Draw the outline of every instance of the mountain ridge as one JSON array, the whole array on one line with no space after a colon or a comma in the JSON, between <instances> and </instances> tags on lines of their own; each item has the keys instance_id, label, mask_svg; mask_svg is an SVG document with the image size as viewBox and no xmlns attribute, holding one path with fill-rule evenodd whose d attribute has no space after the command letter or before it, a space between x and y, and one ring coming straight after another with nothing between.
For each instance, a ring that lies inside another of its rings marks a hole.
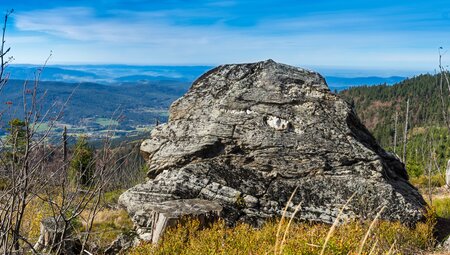
<instances>
[{"instance_id":1,"label":"mountain ridge","mask_svg":"<svg viewBox=\"0 0 450 255\"><path fill-rule=\"evenodd\" d=\"M132 82L139 83L145 83L164 80L183 82L192 82L203 73L213 68L213 66L138 66L116 65L80 65L68 66L53 65L43 68L40 79L43 81L53 81L77 83L78 82L90 82L108 85L119 85L122 83L128 83ZM332 75L324 75L330 88L331 89L340 91L351 86L385 84L393 84L402 80L406 79L406 77L398 76L386 76L388 77L369 75L371 76L357 76L353 77ZM33 80L35 71L42 67L30 65L11 65L7 70L11 75L10 79L27 80Z\"/></svg>"}]
</instances>

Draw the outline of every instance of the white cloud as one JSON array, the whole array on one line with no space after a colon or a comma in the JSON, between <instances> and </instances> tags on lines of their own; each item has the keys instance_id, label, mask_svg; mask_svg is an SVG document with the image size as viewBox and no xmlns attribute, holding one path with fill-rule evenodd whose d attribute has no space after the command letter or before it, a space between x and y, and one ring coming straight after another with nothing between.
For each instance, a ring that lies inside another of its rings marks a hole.
<instances>
[{"instance_id":1,"label":"white cloud","mask_svg":"<svg viewBox=\"0 0 450 255\"><path fill-rule=\"evenodd\" d=\"M109 11L100 16L91 8L59 8L15 14L16 26L19 30L40 34L34 40L41 40L47 35L46 51L54 50L53 61L57 63L119 63L142 64L215 64L231 62L247 62L270 58L296 65L314 65L368 67L433 68L436 49L442 41L450 41L450 36L441 31L398 31L377 27L377 20L384 17L366 17L362 14L323 13L288 19L263 20L253 26L237 28L226 25L219 13L200 12L199 10L169 10L145 12L121 11ZM34 56L21 55L16 59L27 62L26 58L35 60L42 55L43 49L35 49L35 53L20 43L21 50ZM188 18L213 18L216 14L217 19L205 24L190 23ZM229 0L215 4L232 4ZM182 20L175 23L174 17Z\"/></svg>"},{"instance_id":2,"label":"white cloud","mask_svg":"<svg viewBox=\"0 0 450 255\"><path fill-rule=\"evenodd\" d=\"M173 15L193 18L194 14L189 15L189 12L184 12L176 10L153 12L112 11L110 17L97 17L92 9L88 8L57 8L59 9L39 10L26 13L17 14L16 19L16 26L19 30L26 31L40 32L67 39L83 41L95 41L120 43L124 42L133 43L171 43L175 41L195 41L200 43L205 42L205 36L216 30L217 26L199 28L195 26L183 26L171 25L168 19ZM216 31L213 36L214 37L219 35Z\"/></svg>"}]
</instances>

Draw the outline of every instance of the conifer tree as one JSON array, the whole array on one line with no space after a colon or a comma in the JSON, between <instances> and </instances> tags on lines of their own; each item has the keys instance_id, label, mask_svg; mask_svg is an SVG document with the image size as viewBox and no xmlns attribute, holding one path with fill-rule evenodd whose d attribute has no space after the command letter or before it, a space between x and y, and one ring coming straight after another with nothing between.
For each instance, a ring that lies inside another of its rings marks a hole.
<instances>
[{"instance_id":1,"label":"conifer tree","mask_svg":"<svg viewBox=\"0 0 450 255\"><path fill-rule=\"evenodd\" d=\"M20 160L20 157L24 154L27 140L26 127L25 122L20 120L16 118L9 121L7 129L9 133L6 139L5 145L6 149L6 158L10 161L16 163Z\"/></svg>"},{"instance_id":2,"label":"conifer tree","mask_svg":"<svg viewBox=\"0 0 450 255\"><path fill-rule=\"evenodd\" d=\"M77 185L88 186L92 181L93 176L95 168L94 155L93 149L89 145L85 137L80 137L77 142L75 146L72 159L70 164L69 173L69 179L73 185Z\"/></svg>"}]
</instances>

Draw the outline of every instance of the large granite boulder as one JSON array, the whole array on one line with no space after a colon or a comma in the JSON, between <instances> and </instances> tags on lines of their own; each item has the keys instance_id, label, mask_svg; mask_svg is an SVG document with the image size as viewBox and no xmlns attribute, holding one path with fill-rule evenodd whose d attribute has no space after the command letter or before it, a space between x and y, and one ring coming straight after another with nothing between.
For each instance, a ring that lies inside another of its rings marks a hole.
<instances>
[{"instance_id":1,"label":"large granite boulder","mask_svg":"<svg viewBox=\"0 0 450 255\"><path fill-rule=\"evenodd\" d=\"M352 106L330 91L323 77L317 73L268 60L259 63L225 65L217 67L201 76L184 96L172 104L168 123L157 127L152 131L151 138L142 143L141 150L149 165L149 180L126 191L119 199L131 215L148 210L165 201L196 198L218 202L222 207L221 216L230 224L240 220L258 226L267 219L280 216L290 196L297 186L297 191L287 210L287 216L291 215L297 203L303 203L295 218L307 220L332 223L347 200L354 194L353 198L343 212L342 218L372 218L385 206L380 218L413 224L423 218L425 202L417 189L410 184L404 166L398 158L382 149L358 118Z\"/></svg>"}]
</instances>

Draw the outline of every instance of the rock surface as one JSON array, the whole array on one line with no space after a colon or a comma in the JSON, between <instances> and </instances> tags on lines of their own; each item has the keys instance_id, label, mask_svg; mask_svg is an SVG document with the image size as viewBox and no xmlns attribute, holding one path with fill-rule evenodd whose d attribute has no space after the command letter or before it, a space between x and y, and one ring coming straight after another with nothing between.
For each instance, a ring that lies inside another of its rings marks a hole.
<instances>
[{"instance_id":1,"label":"rock surface","mask_svg":"<svg viewBox=\"0 0 450 255\"><path fill-rule=\"evenodd\" d=\"M409 182L404 166L399 159L383 150L360 121L349 104L330 91L323 77L317 73L268 60L263 62L220 66L206 73L197 80L186 94L172 104L168 123L157 127L152 131L151 138L142 143L141 150L149 165L149 181L131 188L120 197L119 202L133 215L149 206L172 200L199 198L220 203L223 208L221 215L229 224L242 221L258 226L268 218L280 216L292 192L299 187L287 210L287 216L292 214L296 205L302 203L301 209L295 216L300 219L332 223L347 200L355 194L344 211L343 218L373 218L384 205L382 218L412 224L422 219L425 202L417 190Z\"/></svg>"}]
</instances>

